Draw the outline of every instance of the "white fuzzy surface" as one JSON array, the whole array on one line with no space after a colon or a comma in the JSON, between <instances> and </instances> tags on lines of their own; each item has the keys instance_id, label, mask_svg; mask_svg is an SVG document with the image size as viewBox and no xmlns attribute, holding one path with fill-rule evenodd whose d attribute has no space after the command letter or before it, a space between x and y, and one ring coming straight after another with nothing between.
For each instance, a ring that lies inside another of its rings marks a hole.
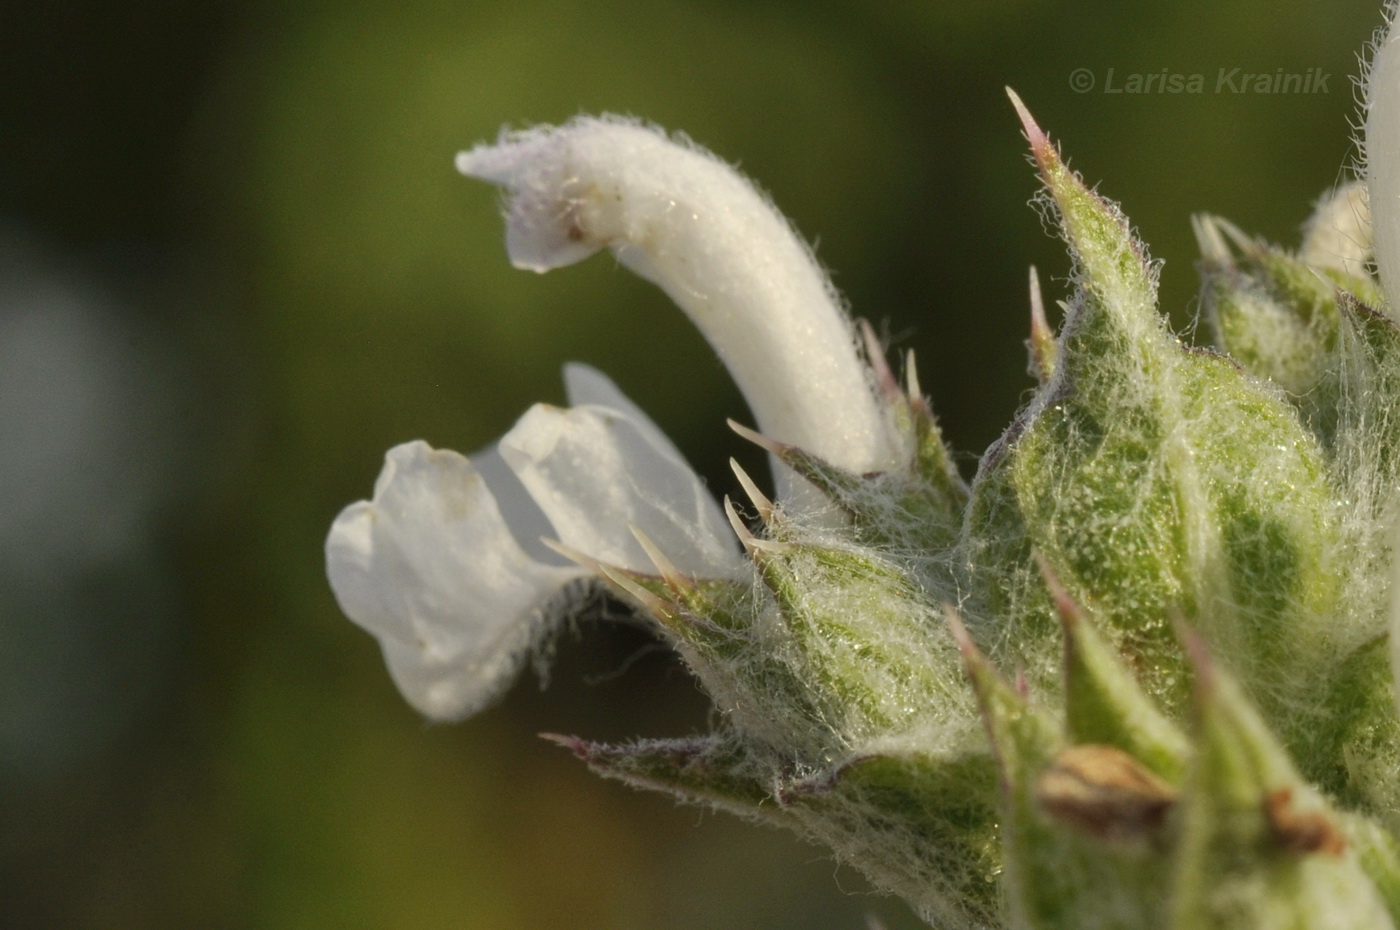
<instances>
[{"instance_id":1,"label":"white fuzzy surface","mask_svg":"<svg viewBox=\"0 0 1400 930\"><path fill-rule=\"evenodd\" d=\"M392 677L409 703L431 719L455 719L472 715L500 698L532 652L540 648L571 609L576 582L592 573L580 566L555 564L527 542L546 534L586 557L636 571L653 569L632 531L634 526L656 540L681 571L707 577L749 577L751 572L712 497L663 433L602 374L580 365L565 371L570 394L580 404L568 409L536 404L494 448L471 459L415 440L389 450L372 498L349 505L336 519L326 541L327 573L345 615L379 639Z\"/></svg>"},{"instance_id":2,"label":"white fuzzy surface","mask_svg":"<svg viewBox=\"0 0 1400 930\"><path fill-rule=\"evenodd\" d=\"M856 472L883 470L897 463L897 446L870 384L841 301L809 249L765 196L731 167L697 146L637 123L613 117L580 117L562 126L504 133L498 142L461 153L456 160L459 171L507 188L506 235L510 258L519 267L541 272L577 261L607 247L625 267L660 286L685 311L714 347L739 385L763 432Z\"/></svg>"},{"instance_id":3,"label":"white fuzzy surface","mask_svg":"<svg viewBox=\"0 0 1400 930\"><path fill-rule=\"evenodd\" d=\"M1366 275L1368 263L1372 260L1372 227L1366 185L1358 180L1341 184L1322 198L1304 228L1304 239L1299 258L1311 266L1339 271L1354 276Z\"/></svg>"},{"instance_id":4,"label":"white fuzzy surface","mask_svg":"<svg viewBox=\"0 0 1400 930\"><path fill-rule=\"evenodd\" d=\"M1387 12L1387 26L1378 34L1365 76L1365 115L1363 145L1376 263L1382 285L1388 294L1400 293L1400 33L1394 28L1396 7L1392 3Z\"/></svg>"}]
</instances>

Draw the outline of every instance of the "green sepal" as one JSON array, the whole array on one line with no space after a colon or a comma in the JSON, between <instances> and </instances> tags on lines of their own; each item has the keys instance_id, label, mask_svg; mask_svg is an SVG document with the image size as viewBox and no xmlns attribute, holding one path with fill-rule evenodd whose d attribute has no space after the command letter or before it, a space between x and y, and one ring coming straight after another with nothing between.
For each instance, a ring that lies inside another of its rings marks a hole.
<instances>
[{"instance_id":1,"label":"green sepal","mask_svg":"<svg viewBox=\"0 0 1400 930\"><path fill-rule=\"evenodd\" d=\"M1242 690L1208 658L1198 638L1186 634L1195 674L1194 705L1196 751L1182 792L1174 869L1171 921L1172 930L1235 930L1242 928L1393 930L1394 926L1378 892L1337 825L1337 817L1320 793L1303 781Z\"/></svg>"},{"instance_id":2,"label":"green sepal","mask_svg":"<svg viewBox=\"0 0 1400 930\"><path fill-rule=\"evenodd\" d=\"M1203 255L1199 267L1202 280L1202 305L1219 346L1254 375L1278 384L1324 444L1331 444L1341 412L1354 398L1342 399L1337 378L1340 312L1342 300L1378 306L1383 299L1375 280L1334 268L1313 266L1286 250L1249 238L1223 219L1199 215L1192 220Z\"/></svg>"},{"instance_id":3,"label":"green sepal","mask_svg":"<svg viewBox=\"0 0 1400 930\"><path fill-rule=\"evenodd\" d=\"M959 526L970 491L959 473L928 398L921 393L913 368L913 356L911 352L908 363L911 371L908 393L898 396L894 402L895 426L905 432L907 445L912 449L912 460L908 468L888 474L890 482L887 495L905 516L899 521L898 512L879 516L894 517L907 533L910 524L921 520L933 522L938 528L928 534L926 545L934 549L947 548ZM949 531L946 536L938 531L946 526Z\"/></svg>"},{"instance_id":4,"label":"green sepal","mask_svg":"<svg viewBox=\"0 0 1400 930\"><path fill-rule=\"evenodd\" d=\"M918 538L931 548L942 548L952 536L938 530L956 529L968 497L968 488L961 476L927 397L923 394L918 377L914 353L910 350L905 357L905 384L902 388L889 368L883 347L869 323L862 319L859 324L868 360L891 422L901 439L906 460L884 476L868 475L867 478L884 477L888 483L884 491L893 501L882 512L863 518L867 531L878 531L886 524L882 518L895 517L905 538L899 541L906 545ZM911 530L916 529L919 520L930 520L938 525L927 537ZM865 508L857 504L851 511L859 521ZM898 521L900 509L908 512Z\"/></svg>"},{"instance_id":5,"label":"green sepal","mask_svg":"<svg viewBox=\"0 0 1400 930\"><path fill-rule=\"evenodd\" d=\"M1182 584L1183 538L1175 489L1164 480L1160 448L1172 429L1161 407L1178 401L1170 376L1182 352L1155 309L1155 272L1118 208L1086 187L1065 164L1019 101L1015 99L1045 188L1074 261L1077 292L1067 306L1053 375L984 458L975 482L962 546L975 597L968 609L983 619L995 618L1013 655L1025 663L1032 679L1044 684L1058 678L1058 628L1053 607L1031 565L1032 548L1046 554L1075 596L1092 593L1105 621L1132 638L1145 668L1162 668L1161 680L1179 677L1179 659L1149 605L1188 604L1193 593ZM1152 691L1162 691L1161 681L1148 684Z\"/></svg>"},{"instance_id":6,"label":"green sepal","mask_svg":"<svg viewBox=\"0 0 1400 930\"><path fill-rule=\"evenodd\" d=\"M775 787L766 767L752 758L740 739L729 732L689 738L640 740L620 745L596 743L576 737L542 734L544 738L569 750L598 774L621 781L634 787L660 791L685 801L713 806L745 817L762 819L786 826L794 826L773 798Z\"/></svg>"},{"instance_id":7,"label":"green sepal","mask_svg":"<svg viewBox=\"0 0 1400 930\"><path fill-rule=\"evenodd\" d=\"M1341 665L1317 700L1329 725L1318 729L1316 758L1331 763L1315 773L1305 773L1341 802L1370 812L1390 830L1400 829L1400 784L1395 777L1394 750L1400 743L1400 720L1397 716L1389 637L1382 634L1366 644Z\"/></svg>"},{"instance_id":8,"label":"green sepal","mask_svg":"<svg viewBox=\"0 0 1400 930\"><path fill-rule=\"evenodd\" d=\"M1105 744L1123 750L1172 784L1179 784L1189 757L1189 742L1180 728L1160 711L1153 700L1145 693L1114 647L1102 638L1082 608L1047 573L1047 580L1060 617L1065 641L1065 723L1070 739L1077 744Z\"/></svg>"},{"instance_id":9,"label":"green sepal","mask_svg":"<svg viewBox=\"0 0 1400 930\"><path fill-rule=\"evenodd\" d=\"M1315 397L1326 376L1328 359L1335 344L1337 320L1335 304L1312 294L1298 306L1290 303L1278 289L1261 259L1270 253L1269 247L1247 240L1221 219L1202 215L1191 219L1203 256L1197 267L1202 281L1201 301L1204 314L1213 331L1216 344L1252 374L1278 384L1300 408L1319 436L1329 436L1334 425L1331 415L1335 405ZM1248 245L1241 261L1227 243L1225 232Z\"/></svg>"},{"instance_id":10,"label":"green sepal","mask_svg":"<svg viewBox=\"0 0 1400 930\"><path fill-rule=\"evenodd\" d=\"M1400 325L1370 305L1343 295L1339 300L1341 322L1336 365L1337 395L1347 399L1340 412L1334 455L1346 485L1365 495L1366 504L1375 512L1390 505L1389 495L1400 476Z\"/></svg>"},{"instance_id":11,"label":"green sepal","mask_svg":"<svg viewBox=\"0 0 1400 930\"><path fill-rule=\"evenodd\" d=\"M1342 595L1342 520L1323 449L1278 392L1244 373L1226 358L1196 351L1184 358L1180 380L1181 422L1188 441L1177 448L1172 475L1181 508L1181 531L1191 543L1185 568L1197 594L1195 611L1182 610L1229 658L1231 671L1246 681L1289 746L1306 745L1319 721L1297 712L1299 706L1310 707L1335 666L1329 618L1336 614Z\"/></svg>"},{"instance_id":12,"label":"green sepal","mask_svg":"<svg viewBox=\"0 0 1400 930\"><path fill-rule=\"evenodd\" d=\"M786 650L779 656L806 685L817 712L848 745L904 728L935 714L970 716L969 699L958 683L958 653L921 588L895 564L872 549L793 541L772 543L751 542L751 555L759 574L775 600L785 632ZM776 519L772 528L779 537L795 538L796 529Z\"/></svg>"},{"instance_id":13,"label":"green sepal","mask_svg":"<svg viewBox=\"0 0 1400 930\"><path fill-rule=\"evenodd\" d=\"M682 644L710 653L729 654L752 638L747 619L752 598L749 586L725 580L700 579L669 579L663 576L638 572L614 566L601 566L599 570L614 589L645 607L664 630Z\"/></svg>"},{"instance_id":14,"label":"green sepal","mask_svg":"<svg viewBox=\"0 0 1400 930\"><path fill-rule=\"evenodd\" d=\"M947 756L913 751L889 750L853 757L827 772L789 784L779 795L787 810L834 846L843 857L863 868L874 880L909 900L934 924L994 926L999 913L1002 862L998 828L999 812L996 765L987 753L972 751ZM893 861L888 854L892 844L907 852Z\"/></svg>"},{"instance_id":15,"label":"green sepal","mask_svg":"<svg viewBox=\"0 0 1400 930\"><path fill-rule=\"evenodd\" d=\"M958 474L929 405L922 397L912 400L901 393L896 397L887 397L895 427L905 434L905 444L910 451L910 460L901 468L861 475L841 468L801 448L773 440L730 420L730 429L764 449L818 489L836 507L848 516L859 540L872 546L895 546L908 551L943 551L950 547L958 533L969 490Z\"/></svg>"},{"instance_id":16,"label":"green sepal","mask_svg":"<svg viewBox=\"0 0 1400 930\"><path fill-rule=\"evenodd\" d=\"M664 575L653 575L593 562L592 566L620 593L643 607L673 641L681 655L721 709L729 713L733 724L761 746L819 759L828 759L833 746L844 742L828 725L832 709L822 702L830 699L829 693L811 687L809 669L792 655L788 636L764 620L772 617L772 604L761 601L751 586L724 580L682 578L672 570ZM806 721L807 727L792 728L795 720Z\"/></svg>"},{"instance_id":17,"label":"green sepal","mask_svg":"<svg viewBox=\"0 0 1400 930\"><path fill-rule=\"evenodd\" d=\"M1066 742L1059 728L1045 713L1031 706L1021 687L1006 680L982 651L975 644L961 620L950 607L944 612L962 657L967 678L975 697L1001 775L1003 794L1014 795L1026 772L1037 773Z\"/></svg>"},{"instance_id":18,"label":"green sepal","mask_svg":"<svg viewBox=\"0 0 1400 930\"><path fill-rule=\"evenodd\" d=\"M1002 813L1001 840L1005 870L1003 885L1008 910L1014 926L1030 928L1070 926L1062 921L1072 904L1074 889L1059 881L1044 882L1047 857L1060 853L1057 835L1041 820L1034 794L1034 781L1065 743L1055 723L1031 705L1000 673L972 641L960 619L950 611L947 616L964 658L967 677L979 706L998 771Z\"/></svg>"},{"instance_id":19,"label":"green sepal","mask_svg":"<svg viewBox=\"0 0 1400 930\"><path fill-rule=\"evenodd\" d=\"M1182 346L1156 311L1154 271L1118 209L1090 190L1063 163L1035 124L1023 113L1035 158L1076 262L1078 291L1068 307L1055 374L984 460L975 484L963 544L974 596L967 605L981 631L994 621L1003 634L994 651L1024 660L1032 680L1046 687L1057 678L1055 610L1030 566L1032 548L1044 554L1074 598L1091 603L1106 635L1138 671L1141 684L1170 713L1180 712L1188 698L1186 669L1168 619L1175 613L1189 618L1227 645L1252 687L1279 698L1268 710L1294 738L1317 721L1296 719L1289 706L1312 692L1329 670L1318 642L1341 594L1335 557L1341 542L1337 504L1322 447L1281 393L1219 355Z\"/></svg>"},{"instance_id":20,"label":"green sepal","mask_svg":"<svg viewBox=\"0 0 1400 930\"><path fill-rule=\"evenodd\" d=\"M1054 206L1060 228L1076 264L1075 279L1090 300L1125 328L1165 329L1155 312L1156 276L1120 209L1085 186L1081 179L1065 165L1057 151L1013 92L1010 96L1021 119L1045 188Z\"/></svg>"},{"instance_id":21,"label":"green sepal","mask_svg":"<svg viewBox=\"0 0 1400 930\"><path fill-rule=\"evenodd\" d=\"M1004 893L1011 926L1023 930L1060 930L1087 927L1139 930L1153 926L1164 907L1163 848L1155 822L1151 827L1139 819L1120 832L1121 820L1104 831L1085 831L1085 819L1057 816L1048 804L1044 775L1053 772L1069 748L1059 727L1049 716L1031 705L1019 688L1006 681L969 639L958 618L949 617L964 656L968 677L979 702L1000 777L1002 800L1002 839L1005 864Z\"/></svg>"}]
</instances>

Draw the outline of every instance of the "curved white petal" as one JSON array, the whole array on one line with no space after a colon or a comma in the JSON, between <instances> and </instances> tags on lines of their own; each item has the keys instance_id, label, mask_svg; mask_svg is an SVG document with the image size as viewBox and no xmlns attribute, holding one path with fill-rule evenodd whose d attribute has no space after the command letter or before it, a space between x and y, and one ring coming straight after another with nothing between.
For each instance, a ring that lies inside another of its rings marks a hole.
<instances>
[{"instance_id":1,"label":"curved white petal","mask_svg":"<svg viewBox=\"0 0 1400 930\"><path fill-rule=\"evenodd\" d=\"M338 602L348 617L380 639L392 677L412 706L433 719L466 717L494 701L508 688L531 649L546 632L547 606L565 584L586 574L581 568L548 566L531 559L514 540L493 497L470 460L454 452L434 450L424 442L411 442L389 450L372 499L351 504L336 518L326 542L327 571Z\"/></svg>"},{"instance_id":2,"label":"curved white petal","mask_svg":"<svg viewBox=\"0 0 1400 930\"><path fill-rule=\"evenodd\" d=\"M1400 309L1400 37L1393 14L1383 34L1378 40L1366 76L1366 118L1364 128L1364 147L1366 174L1375 259L1382 285L1390 302L1392 316Z\"/></svg>"},{"instance_id":3,"label":"curved white petal","mask_svg":"<svg viewBox=\"0 0 1400 930\"><path fill-rule=\"evenodd\" d=\"M641 572L655 572L652 562L632 535L631 526L641 529L684 573L705 577L744 577L749 570L712 495L660 431L645 416L595 404L566 409L540 404L528 411L498 445L503 457L553 525L560 541L602 562Z\"/></svg>"},{"instance_id":4,"label":"curved white petal","mask_svg":"<svg viewBox=\"0 0 1400 930\"><path fill-rule=\"evenodd\" d=\"M516 266L541 271L575 262L607 246L625 266L662 287L709 339L743 392L762 430L777 440L795 444L841 466L863 472L894 467L898 448L871 386L840 300L810 251L774 207L732 168L696 146L675 142L653 129L614 118L579 118L564 125L503 134L499 142L458 154L457 168L465 174L501 185L512 193L506 214L508 252Z\"/></svg>"}]
</instances>

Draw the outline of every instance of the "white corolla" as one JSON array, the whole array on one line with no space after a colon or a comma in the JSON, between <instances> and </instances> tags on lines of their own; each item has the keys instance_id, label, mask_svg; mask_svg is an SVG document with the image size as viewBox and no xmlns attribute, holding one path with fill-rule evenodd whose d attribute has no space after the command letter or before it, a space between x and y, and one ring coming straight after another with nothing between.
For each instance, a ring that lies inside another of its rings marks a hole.
<instances>
[{"instance_id":1,"label":"white corolla","mask_svg":"<svg viewBox=\"0 0 1400 930\"><path fill-rule=\"evenodd\" d=\"M580 365L565 369L570 409L537 405L490 451L472 459L416 441L390 449L372 499L348 506L334 522L326 546L329 579L344 613L380 639L391 674L411 704L433 719L469 716L497 698L567 610L592 562L654 572L639 533L687 576L741 578L752 571L715 501L664 434L602 374ZM733 374L764 433L858 474L896 466L901 446L835 290L807 247L765 197L737 172L707 152L635 122L613 118L580 118L560 127L513 132L457 156L458 170L506 189L506 247L514 265L539 272L580 260L606 246L622 264L661 287L693 320ZM780 467L775 477L780 495L798 505L811 488ZM556 540L582 564L564 564L538 545L540 537Z\"/></svg>"}]
</instances>

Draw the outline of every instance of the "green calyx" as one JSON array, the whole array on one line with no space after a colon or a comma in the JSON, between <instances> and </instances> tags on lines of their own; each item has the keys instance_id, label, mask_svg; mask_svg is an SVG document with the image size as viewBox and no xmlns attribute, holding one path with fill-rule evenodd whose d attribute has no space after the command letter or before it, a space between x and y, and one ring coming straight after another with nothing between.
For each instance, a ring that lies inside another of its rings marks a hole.
<instances>
[{"instance_id":1,"label":"green calyx","mask_svg":"<svg viewBox=\"0 0 1400 930\"><path fill-rule=\"evenodd\" d=\"M807 513L766 499L741 472L757 521L727 509L754 568L753 583L683 578L656 552L657 575L597 567L620 591L652 614L712 695L723 716L713 735L611 747L560 739L600 774L788 827L824 844L942 928L1390 928L1400 920L1400 742L1386 626L1395 488L1400 480L1400 333L1361 257L1323 261L1317 222L1297 254L1250 239L1219 218L1196 217L1205 310L1216 345L1193 347L1171 332L1157 305L1157 270L1119 208L1082 183L1014 96L1051 211L1075 263L1064 322L1055 333L1032 274L1031 369L1039 387L964 485L913 373L899 386L866 327L873 381L905 456L884 473L851 474L804 450L734 427L815 489L828 506Z\"/></svg>"}]
</instances>

